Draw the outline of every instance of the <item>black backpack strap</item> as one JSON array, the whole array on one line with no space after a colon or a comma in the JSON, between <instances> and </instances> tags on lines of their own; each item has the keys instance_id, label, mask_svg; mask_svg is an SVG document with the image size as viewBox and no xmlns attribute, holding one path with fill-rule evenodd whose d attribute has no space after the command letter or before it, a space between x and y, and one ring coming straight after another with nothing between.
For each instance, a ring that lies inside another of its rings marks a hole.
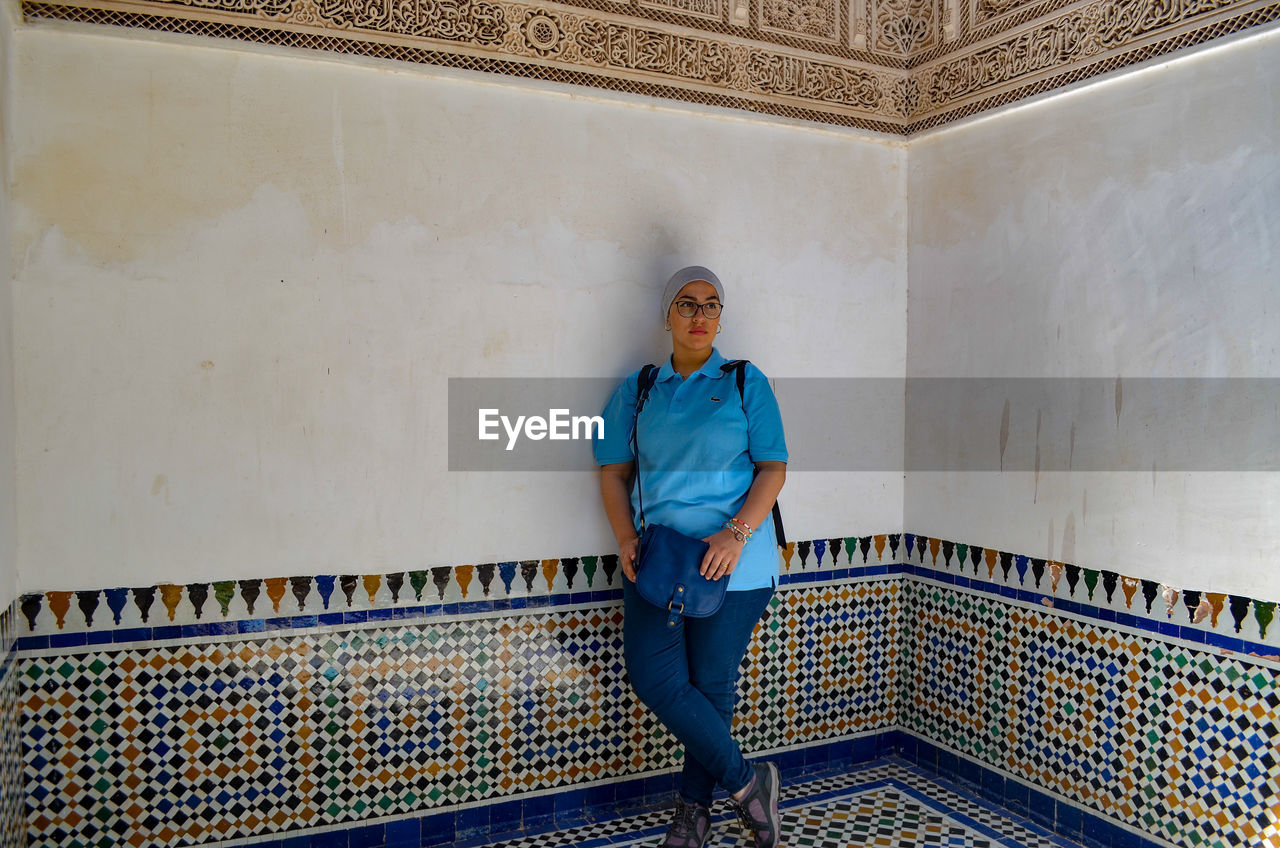
<instances>
[{"instance_id":1,"label":"black backpack strap","mask_svg":"<svg viewBox=\"0 0 1280 848\"><path fill-rule=\"evenodd\" d=\"M640 467L638 443L638 417L648 399L650 391L656 380L657 372L657 366L647 363L641 370L637 386L636 405L630 444L633 451L640 515L641 530L645 529L645 523L643 503L643 491L640 473Z\"/></svg>"},{"instance_id":2,"label":"black backpack strap","mask_svg":"<svg viewBox=\"0 0 1280 848\"><path fill-rule=\"evenodd\" d=\"M745 384L745 366L749 364L749 360L740 359L729 361L721 366L721 371L727 373L734 370L735 375L736 385L740 395L740 399L745 400L744 388Z\"/></svg>"},{"instance_id":3,"label":"black backpack strap","mask_svg":"<svg viewBox=\"0 0 1280 848\"><path fill-rule=\"evenodd\" d=\"M638 415L647 399L650 391L656 380L658 368L653 364L646 364L641 370L638 381L636 398L637 402L636 415Z\"/></svg>"},{"instance_id":4,"label":"black backpack strap","mask_svg":"<svg viewBox=\"0 0 1280 848\"><path fill-rule=\"evenodd\" d=\"M741 399L745 404L745 368L749 360L739 359L727 362L720 367L723 373L734 371L736 384ZM778 547L783 547L787 544L779 505L776 499L772 509L772 515Z\"/></svg>"}]
</instances>

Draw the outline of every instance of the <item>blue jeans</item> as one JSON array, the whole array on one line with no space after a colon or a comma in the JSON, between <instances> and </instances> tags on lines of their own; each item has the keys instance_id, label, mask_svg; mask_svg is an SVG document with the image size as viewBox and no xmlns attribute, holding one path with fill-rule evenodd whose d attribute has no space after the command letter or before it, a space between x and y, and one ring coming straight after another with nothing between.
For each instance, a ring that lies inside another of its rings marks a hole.
<instances>
[{"instance_id":1,"label":"blue jeans","mask_svg":"<svg viewBox=\"0 0 1280 848\"><path fill-rule=\"evenodd\" d=\"M624 658L631 683L640 699L685 747L680 793L686 801L709 806L716 783L732 793L746 787L753 773L731 733L732 714L736 700L738 671L756 623L760 620L774 591L770 588L726 593L724 604L715 615L704 618L683 618L677 627L667 627L667 611L644 601L630 581L624 578Z\"/></svg>"}]
</instances>

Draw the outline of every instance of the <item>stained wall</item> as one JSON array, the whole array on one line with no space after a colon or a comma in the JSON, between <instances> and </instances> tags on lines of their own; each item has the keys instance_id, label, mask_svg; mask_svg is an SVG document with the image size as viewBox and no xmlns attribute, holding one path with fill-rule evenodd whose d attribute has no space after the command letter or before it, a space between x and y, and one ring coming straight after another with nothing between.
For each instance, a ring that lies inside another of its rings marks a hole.
<instances>
[{"instance_id":1,"label":"stained wall","mask_svg":"<svg viewBox=\"0 0 1280 848\"><path fill-rule=\"evenodd\" d=\"M13 133L15 292L19 483L25 503L19 528L24 592L391 570L597 552L610 547L593 473L452 473L447 470L446 381L458 377L618 377L662 355L666 340L656 313L661 284L673 269L695 262L717 268L732 292L720 349L751 359L772 376L900 375L905 361L906 249L905 148L879 140L724 116L378 64L111 35L76 28L34 26L18 32ZM798 538L841 532L847 502L866 503L861 525L891 530L901 525L901 474L795 474L786 497ZM813 333L826 313L859 316L850 332Z\"/></svg>"},{"instance_id":2,"label":"stained wall","mask_svg":"<svg viewBox=\"0 0 1280 848\"><path fill-rule=\"evenodd\" d=\"M8 608L17 596L16 525L16 490L15 475L16 415L13 384L13 345L12 341L13 309L11 286L11 183L7 166L11 100L10 93L14 9L6 5L0 12L0 609Z\"/></svg>"},{"instance_id":3,"label":"stained wall","mask_svg":"<svg viewBox=\"0 0 1280 848\"><path fill-rule=\"evenodd\" d=\"M907 375L916 378L1036 378L1055 385L1052 395L1013 400L1006 414L997 395L966 420L908 417L908 443L955 439L980 454L982 470L947 472L917 468L906 475L906 527L1158 581L1170 587L1280 597L1280 573L1274 568L1276 539L1280 537L1280 481L1273 451L1257 449L1274 443L1275 385L1253 396L1224 378L1273 378L1280 375L1280 144L1280 38L1274 32L1161 65L920 139L910 147L910 282ZM1231 413L1214 403L1172 402L1156 416L1137 411L1143 378L1193 378L1245 401ZM1198 464L1182 454L1209 447L1229 447L1233 465ZM1086 433L1113 462L1065 473L1087 453ZM1092 399L1061 390L1069 378L1092 378ZM1185 427L1174 450L1161 450L1152 433Z\"/></svg>"},{"instance_id":4,"label":"stained wall","mask_svg":"<svg viewBox=\"0 0 1280 848\"><path fill-rule=\"evenodd\" d=\"M10 224L11 218L11 181L7 166L11 99L11 71L14 10L7 6L0 9L0 842L20 848L25 845L24 796L21 774L21 738L16 706L18 689L14 644L18 590L17 571L16 510L17 490L15 479L16 414L13 385L13 367Z\"/></svg>"},{"instance_id":5,"label":"stained wall","mask_svg":"<svg viewBox=\"0 0 1280 848\"><path fill-rule=\"evenodd\" d=\"M589 473L466 473L445 471L444 402L449 376L616 376L662 351L652 303L669 268L700 260L741 282L722 345L781 377L1150 376L1207 319L1211 337L1246 339L1245 356L1205 375L1268 374L1265 271L1273 268L1274 115L1275 41L1255 41L1125 81L958 129L906 149L880 140L445 74L42 25L17 30L8 155L13 174L14 306L21 591L17 671L0 697L12 719L4 748L5 828L38 845L300 837L320 846L339 827L373 845L432 845L485 827L540 827L598 801L634 803L674 762L672 749L624 693L617 635L619 579ZM1275 587L1260 550L1240 545L1236 525L1202 519L1174 542L1167 514L1223 503L1256 475L1209 481L1209 495L1137 491L1129 476L1090 477L1078 514L1047 471L935 476L900 463L893 473L793 472L785 489L791 537L784 582L753 652L790 694L752 707L748 745L794 766L938 746L996 777L992 799L1015 806L1042 790L1056 831L1078 838L1093 824L1183 847L1275 833L1276 773L1253 740L1275 738ZM1163 264L1146 301L1124 286L1158 259L1127 253L1161 240L1220 274L1210 297ZM961 427L947 416L911 423L902 407L901 456L912 439ZM1211 613L1195 621L1200 595L1162 604L1160 590L1193 576ZM1195 217L1180 191L1232 226L1185 236ZM1009 422L1010 457L1034 447L1021 407ZM1258 546L1276 536L1262 504L1250 501ZM1083 306L1067 282L1088 274L1105 277ZM1062 314L1069 345L1047 346L1048 315ZM1151 301L1171 311L1130 319L1125 309ZM34 801L24 822L12 800L22 784ZM1097 514L1121 522L1109 537Z\"/></svg>"}]
</instances>

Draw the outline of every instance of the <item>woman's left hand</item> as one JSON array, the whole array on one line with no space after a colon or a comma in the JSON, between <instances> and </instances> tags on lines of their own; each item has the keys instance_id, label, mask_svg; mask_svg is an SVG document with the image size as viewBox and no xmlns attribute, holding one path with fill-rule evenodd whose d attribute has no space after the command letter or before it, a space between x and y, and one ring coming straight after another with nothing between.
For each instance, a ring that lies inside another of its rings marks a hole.
<instances>
[{"instance_id":1,"label":"woman's left hand","mask_svg":"<svg viewBox=\"0 0 1280 848\"><path fill-rule=\"evenodd\" d=\"M710 580L717 580L732 574L746 542L740 542L730 530L724 529L703 539L709 546L700 568L700 574Z\"/></svg>"}]
</instances>

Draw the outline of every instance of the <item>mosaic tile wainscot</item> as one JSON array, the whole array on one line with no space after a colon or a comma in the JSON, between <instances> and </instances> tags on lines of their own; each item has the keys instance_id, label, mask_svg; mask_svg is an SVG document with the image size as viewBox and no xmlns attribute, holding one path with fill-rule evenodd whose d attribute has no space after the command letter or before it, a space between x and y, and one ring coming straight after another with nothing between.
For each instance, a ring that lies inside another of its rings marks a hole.
<instances>
[{"instance_id":1,"label":"mosaic tile wainscot","mask_svg":"<svg viewBox=\"0 0 1280 848\"><path fill-rule=\"evenodd\" d=\"M26 823L24 801L18 677L16 670L15 627L17 608L16 603L0 613L0 845L22 848L26 845Z\"/></svg>"},{"instance_id":2,"label":"mosaic tile wainscot","mask_svg":"<svg viewBox=\"0 0 1280 848\"><path fill-rule=\"evenodd\" d=\"M433 568L396 574L307 576L24 595L17 604L17 647L10 670L20 727L26 839L29 846L423 846L563 824L586 815L641 806L669 795L679 750L629 693L620 652L620 573L614 556L584 556ZM1280 808L1278 648L1273 602L1211 594L909 533L810 540L788 545L782 582L745 660L738 736L749 751L771 756L791 775L896 751L1090 845L1274 845Z\"/></svg>"}]
</instances>

